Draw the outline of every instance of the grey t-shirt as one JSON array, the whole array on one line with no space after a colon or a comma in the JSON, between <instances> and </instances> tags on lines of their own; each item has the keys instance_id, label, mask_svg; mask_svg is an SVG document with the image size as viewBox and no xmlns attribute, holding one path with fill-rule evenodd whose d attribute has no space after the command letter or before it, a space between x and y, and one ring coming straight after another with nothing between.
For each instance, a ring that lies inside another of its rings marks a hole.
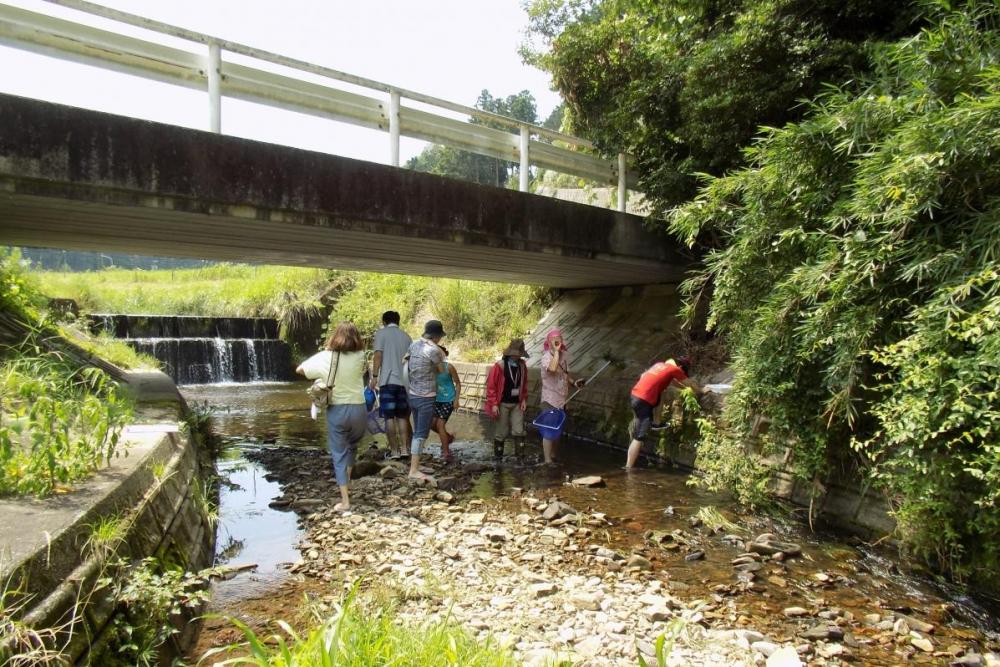
<instances>
[{"instance_id":1,"label":"grey t-shirt","mask_svg":"<svg viewBox=\"0 0 1000 667\"><path fill-rule=\"evenodd\" d=\"M394 324L390 324L376 331L373 344L374 350L382 353L381 363L378 380L379 387L391 384L403 386L403 358L407 353L412 342L411 337Z\"/></svg>"},{"instance_id":2,"label":"grey t-shirt","mask_svg":"<svg viewBox=\"0 0 1000 667\"><path fill-rule=\"evenodd\" d=\"M418 397L436 397L437 391L437 367L444 359L444 352L430 340L421 338L411 344L409 351L410 356L409 363L409 394Z\"/></svg>"}]
</instances>

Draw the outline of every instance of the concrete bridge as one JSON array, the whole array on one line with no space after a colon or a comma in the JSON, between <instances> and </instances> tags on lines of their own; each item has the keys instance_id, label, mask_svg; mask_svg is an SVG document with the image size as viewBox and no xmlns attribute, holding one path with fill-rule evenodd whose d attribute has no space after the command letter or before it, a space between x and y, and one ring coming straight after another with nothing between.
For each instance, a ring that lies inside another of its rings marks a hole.
<instances>
[{"instance_id":1,"label":"concrete bridge","mask_svg":"<svg viewBox=\"0 0 1000 667\"><path fill-rule=\"evenodd\" d=\"M664 234L645 229L642 217L355 160L0 94L0 244L80 249L442 276L534 284L568 288L673 282L681 278L686 261Z\"/></svg>"}]
</instances>

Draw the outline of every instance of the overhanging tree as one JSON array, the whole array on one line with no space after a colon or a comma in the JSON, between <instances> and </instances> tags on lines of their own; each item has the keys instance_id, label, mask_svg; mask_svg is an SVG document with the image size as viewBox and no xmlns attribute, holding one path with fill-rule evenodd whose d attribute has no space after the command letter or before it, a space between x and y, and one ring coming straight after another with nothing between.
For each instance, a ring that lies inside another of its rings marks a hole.
<instances>
[{"instance_id":1,"label":"overhanging tree","mask_svg":"<svg viewBox=\"0 0 1000 667\"><path fill-rule=\"evenodd\" d=\"M685 284L691 309L711 284L709 327L726 336L737 375L720 425L708 428L698 456L710 485L733 489L749 502L759 498L766 469L746 454L748 444L765 455L792 449L792 463L803 479L820 477L844 452L855 451L863 471L889 493L904 542L917 553L958 574L989 575L1000 563L1000 259L1000 10L993 2L972 0L951 11L944 2L927 8L934 25L915 37L881 49L874 61L877 70L860 88L832 88L811 105L803 121L770 130L745 154L750 166L723 178L706 178L698 198L671 214L670 229L691 243L708 232L723 240L721 247L708 255L704 272ZM756 429L758 414L772 422L765 433Z\"/></svg>"}]
</instances>

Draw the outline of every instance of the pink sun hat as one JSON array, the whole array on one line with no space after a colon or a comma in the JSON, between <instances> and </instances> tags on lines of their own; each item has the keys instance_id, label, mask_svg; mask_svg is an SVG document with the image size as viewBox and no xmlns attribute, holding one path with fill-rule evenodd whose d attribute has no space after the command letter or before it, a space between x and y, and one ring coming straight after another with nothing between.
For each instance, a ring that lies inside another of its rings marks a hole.
<instances>
[{"instance_id":1,"label":"pink sun hat","mask_svg":"<svg viewBox=\"0 0 1000 667\"><path fill-rule=\"evenodd\" d=\"M563 336L562 332L559 328L554 328L548 332L543 343L543 349L547 352L550 348L550 341L554 338ZM564 340L563 349L568 349L568 345L567 347Z\"/></svg>"}]
</instances>

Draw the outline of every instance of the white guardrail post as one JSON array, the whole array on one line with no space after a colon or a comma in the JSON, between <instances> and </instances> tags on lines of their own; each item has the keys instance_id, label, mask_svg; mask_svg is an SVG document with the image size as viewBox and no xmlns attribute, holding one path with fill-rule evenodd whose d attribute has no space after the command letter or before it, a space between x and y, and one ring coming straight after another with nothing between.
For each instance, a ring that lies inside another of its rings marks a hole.
<instances>
[{"instance_id":1,"label":"white guardrail post","mask_svg":"<svg viewBox=\"0 0 1000 667\"><path fill-rule=\"evenodd\" d=\"M206 70L209 102L209 127L210 131L217 134L221 133L221 47L216 41L208 44L208 54Z\"/></svg>"},{"instance_id":2,"label":"white guardrail post","mask_svg":"<svg viewBox=\"0 0 1000 667\"><path fill-rule=\"evenodd\" d=\"M390 93L389 116L390 156L390 165L396 167L400 167L400 93L393 89Z\"/></svg>"},{"instance_id":3,"label":"white guardrail post","mask_svg":"<svg viewBox=\"0 0 1000 667\"><path fill-rule=\"evenodd\" d=\"M618 175L617 210L620 212L626 212L627 206L627 166L626 155L623 153L618 153Z\"/></svg>"},{"instance_id":4,"label":"white guardrail post","mask_svg":"<svg viewBox=\"0 0 1000 667\"><path fill-rule=\"evenodd\" d=\"M521 125L520 130L519 157L520 157L519 176L519 190L522 192L527 192L529 188L530 164L529 153L530 133L529 128L525 125Z\"/></svg>"}]
</instances>

